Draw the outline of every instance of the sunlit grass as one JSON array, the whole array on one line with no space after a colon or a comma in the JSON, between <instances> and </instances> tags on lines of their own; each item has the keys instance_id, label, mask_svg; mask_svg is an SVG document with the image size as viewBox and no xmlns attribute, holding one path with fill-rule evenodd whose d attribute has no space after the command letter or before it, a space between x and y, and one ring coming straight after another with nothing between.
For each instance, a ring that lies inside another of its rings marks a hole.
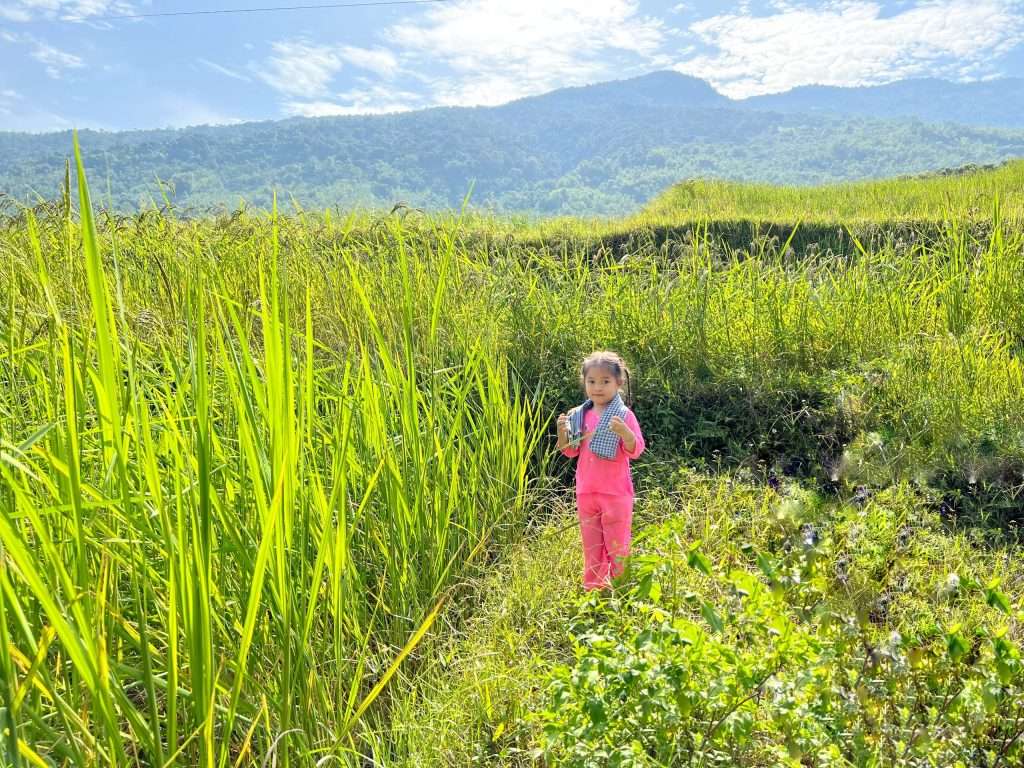
<instances>
[{"instance_id":1,"label":"sunlit grass","mask_svg":"<svg viewBox=\"0 0 1024 768\"><path fill-rule=\"evenodd\" d=\"M314 330L310 284L289 262L274 214L260 243L239 243L171 265L175 281L151 285L152 274L127 270L128 249L115 232L100 240L83 183L80 223L42 231L30 218L26 230L31 259L18 263L17 286L45 300L38 309L5 318L1 412L5 423L0 466L0 625L4 634L5 724L19 747L14 764L226 766L256 764L273 753L281 766L356 756L360 720L435 616L449 584L521 523L526 506L528 471L543 420L481 336L467 332L458 361L439 351L451 249L435 254L432 295L416 295L405 253L397 254L394 317L376 316L373 280L356 253L338 252L335 268L346 295L337 335L326 338ZM141 324L132 297L169 289L159 332ZM50 289L57 278L69 290L84 276L89 300L60 308ZM254 271L244 278L228 271L231 258L255 244ZM62 238L76 241L85 271L65 273ZM248 279L249 297L237 290Z\"/></svg>"},{"instance_id":2,"label":"sunlit grass","mask_svg":"<svg viewBox=\"0 0 1024 768\"><path fill-rule=\"evenodd\" d=\"M889 222L941 220L953 217L963 220L988 220L993 199L1000 196L1005 216L1018 221L1024 214L1024 195L1021 191L1024 180L1024 161L1016 160L995 169L953 174L812 186L786 186L695 180L675 185L650 202L638 217L644 221L723 219L751 219L756 221L858 224L862 222Z\"/></svg>"},{"instance_id":3,"label":"sunlit grass","mask_svg":"<svg viewBox=\"0 0 1024 768\"><path fill-rule=\"evenodd\" d=\"M219 219L177 220L171 213L119 218L93 212L85 185L61 204L0 222L0 694L9 755L14 764L204 766L358 764L363 750L386 750L394 690L424 664L419 644L437 615L471 615L474 605L447 605L454 584L496 559L547 506L531 489L547 472L549 450L541 438L551 412L579 399L576 362L594 347L614 347L633 364L635 408L654 447L700 461L780 468L795 454L806 459L806 475L875 487L910 478L941 493L986 486L1017 510L1024 457L1024 244L1014 182L1020 164L987 175L849 187L857 205L843 208L846 190L723 192L705 208L683 206L626 222L515 222L399 211L342 218L323 212L243 212ZM809 222L816 211L846 233L841 253L791 240L716 236L717 216ZM856 239L857 211L907 218L907 238ZM627 231L625 250L602 246L601 236ZM693 223L686 232L662 228L661 215ZM930 218L928 236L914 237L919 217ZM921 200L899 198L921 187Z\"/></svg>"}]
</instances>

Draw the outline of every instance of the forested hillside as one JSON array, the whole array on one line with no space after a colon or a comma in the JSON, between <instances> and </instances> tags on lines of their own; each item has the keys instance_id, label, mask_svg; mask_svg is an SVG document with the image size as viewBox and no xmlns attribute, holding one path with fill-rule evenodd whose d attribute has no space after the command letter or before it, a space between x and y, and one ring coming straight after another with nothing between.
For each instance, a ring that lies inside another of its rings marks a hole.
<instances>
[{"instance_id":1,"label":"forested hillside","mask_svg":"<svg viewBox=\"0 0 1024 768\"><path fill-rule=\"evenodd\" d=\"M1024 131L926 123L916 118L885 119L820 112L772 112L724 98L704 82L673 73L654 73L643 78L562 90L492 108L440 108L394 115L295 119L227 126L116 133L82 131L81 140L103 204L126 211L161 202L165 192L179 208L238 207L242 201L268 207L275 189L284 201L292 197L304 207L389 207L398 201L431 209L458 207L472 188L471 203L483 209L544 214L614 215L634 211L654 195L681 179L700 177L791 184L812 184L910 174L970 163L993 163L1024 154ZM29 135L0 133L0 190L20 203L55 196L61 186L70 134Z\"/></svg>"}]
</instances>

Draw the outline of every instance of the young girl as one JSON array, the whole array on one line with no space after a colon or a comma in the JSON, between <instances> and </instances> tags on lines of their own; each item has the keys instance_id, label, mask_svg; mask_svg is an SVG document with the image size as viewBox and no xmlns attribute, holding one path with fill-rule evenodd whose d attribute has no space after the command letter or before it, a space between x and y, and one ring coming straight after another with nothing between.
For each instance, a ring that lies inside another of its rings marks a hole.
<instances>
[{"instance_id":1,"label":"young girl","mask_svg":"<svg viewBox=\"0 0 1024 768\"><path fill-rule=\"evenodd\" d=\"M588 356L581 365L581 381L588 399L579 406L558 416L558 448L567 457L578 457L576 472L576 495L584 558L583 584L587 590L609 586L611 578L622 573L624 559L629 553L634 495L629 463L643 452L645 444L637 419L620 397L619 390L629 373L622 359L615 352L599 351Z\"/></svg>"}]
</instances>

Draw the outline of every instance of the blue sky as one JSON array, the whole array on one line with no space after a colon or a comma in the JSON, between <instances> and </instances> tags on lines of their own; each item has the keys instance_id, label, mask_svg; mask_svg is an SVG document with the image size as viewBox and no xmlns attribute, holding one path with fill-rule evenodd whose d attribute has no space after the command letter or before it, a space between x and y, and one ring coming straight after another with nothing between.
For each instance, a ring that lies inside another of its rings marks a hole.
<instances>
[{"instance_id":1,"label":"blue sky","mask_svg":"<svg viewBox=\"0 0 1024 768\"><path fill-rule=\"evenodd\" d=\"M672 69L704 79L733 99L807 84L865 85L927 75L962 81L1024 74L1024 0L958 0L799 2L654 2L623 0L444 0L427 4L104 21L114 15L317 3L321 0L0 0L0 130L43 131L90 127L108 130L226 123L287 117L390 112L441 105L492 105L554 89Z\"/></svg>"}]
</instances>

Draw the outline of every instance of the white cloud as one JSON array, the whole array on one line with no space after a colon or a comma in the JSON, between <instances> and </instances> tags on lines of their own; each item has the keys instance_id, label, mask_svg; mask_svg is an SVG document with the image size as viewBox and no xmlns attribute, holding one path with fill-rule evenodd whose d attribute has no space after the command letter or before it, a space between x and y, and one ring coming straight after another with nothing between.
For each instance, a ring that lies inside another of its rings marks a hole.
<instances>
[{"instance_id":1,"label":"white cloud","mask_svg":"<svg viewBox=\"0 0 1024 768\"><path fill-rule=\"evenodd\" d=\"M29 55L34 59L44 65L45 71L51 78L59 79L65 69L75 69L83 67L85 63L82 58L74 54L61 50L50 44L29 34L12 33L0 30L0 38L9 44L30 46L32 50Z\"/></svg>"},{"instance_id":2,"label":"white cloud","mask_svg":"<svg viewBox=\"0 0 1024 768\"><path fill-rule=\"evenodd\" d=\"M363 114L382 114L408 111L423 106L421 97L415 93L403 91L395 91L382 86L375 86L367 88L350 90L336 95L336 100L323 100L308 102L291 101L284 104L285 113L292 116L318 117Z\"/></svg>"},{"instance_id":3,"label":"white cloud","mask_svg":"<svg viewBox=\"0 0 1024 768\"><path fill-rule=\"evenodd\" d=\"M65 69L72 69L84 67L83 59L73 54L68 53L42 41L35 41L35 47L30 56L43 64L46 72L51 78L59 79Z\"/></svg>"},{"instance_id":4,"label":"white cloud","mask_svg":"<svg viewBox=\"0 0 1024 768\"><path fill-rule=\"evenodd\" d=\"M991 72L992 60L1024 41L1024 17L1019 0L929 0L896 14L884 15L880 3L850 0L815 7L787 2L774 2L775 14L756 17L726 13L694 23L689 29L714 51L676 64L677 71L707 79L720 91L735 98L780 91L807 84L850 86L876 84L918 76L981 77Z\"/></svg>"},{"instance_id":5,"label":"white cloud","mask_svg":"<svg viewBox=\"0 0 1024 768\"><path fill-rule=\"evenodd\" d=\"M290 96L311 99L326 95L330 83L334 76L343 66L342 58L334 47L314 44L301 40L275 42L272 47L274 52L264 67L256 72L257 76L277 91Z\"/></svg>"},{"instance_id":6,"label":"white cloud","mask_svg":"<svg viewBox=\"0 0 1024 768\"><path fill-rule=\"evenodd\" d=\"M320 116L403 111L410 109L409 101L418 99L418 95L378 86L331 95L330 83L346 63L389 80L399 71L399 60L392 51L380 47L371 49L345 45L338 46L318 44L299 39L275 42L272 46L273 54L261 67L251 66L261 80L289 98L282 106L286 114L296 116Z\"/></svg>"},{"instance_id":7,"label":"white cloud","mask_svg":"<svg viewBox=\"0 0 1024 768\"><path fill-rule=\"evenodd\" d=\"M637 0L523 0L514 4L503 0L458 0L427 10L415 20L406 20L389 27L380 35L385 45L371 48L313 43L302 39L274 42L272 55L256 72L263 81L288 97L282 107L290 115L313 115L391 112L436 105L492 105L570 85L579 85L671 66L676 59L666 56L662 46L669 31L660 20L639 14ZM378 82L363 81L368 87L330 96L329 85L345 64L377 76ZM379 80L394 81L401 74L425 87L426 93L416 94L381 85Z\"/></svg>"},{"instance_id":8,"label":"white cloud","mask_svg":"<svg viewBox=\"0 0 1024 768\"><path fill-rule=\"evenodd\" d=\"M234 70L228 68L207 59L198 57L197 62L214 71L227 77L247 82L251 82L251 78Z\"/></svg>"},{"instance_id":9,"label":"white cloud","mask_svg":"<svg viewBox=\"0 0 1024 768\"><path fill-rule=\"evenodd\" d=\"M135 7L125 0L8 0L0 6L0 17L17 22L25 22L40 19L58 19L88 21L89 19L102 16L131 14L135 12Z\"/></svg>"},{"instance_id":10,"label":"white cloud","mask_svg":"<svg viewBox=\"0 0 1024 768\"><path fill-rule=\"evenodd\" d=\"M108 14L119 15L123 12L131 12L131 4L114 0L73 0L61 3L63 11L69 16L84 18Z\"/></svg>"},{"instance_id":11,"label":"white cloud","mask_svg":"<svg viewBox=\"0 0 1024 768\"><path fill-rule=\"evenodd\" d=\"M432 77L422 77L431 88L434 102L447 105L496 104L563 86L583 84L648 69L659 54L666 32L662 21L638 14L638 3L633 0L523 0L514 4L498 0L459 1L429 9L418 22L404 21L389 28L383 36L400 49L403 61L422 61L423 68L440 66L448 72Z\"/></svg>"},{"instance_id":12,"label":"white cloud","mask_svg":"<svg viewBox=\"0 0 1024 768\"><path fill-rule=\"evenodd\" d=\"M13 22L26 22L32 19L31 13L27 10L17 6L5 4L0 4L0 19L4 19Z\"/></svg>"},{"instance_id":13,"label":"white cloud","mask_svg":"<svg viewBox=\"0 0 1024 768\"><path fill-rule=\"evenodd\" d=\"M398 70L398 61L395 55L389 50L383 48L369 49L345 45L338 49L338 54L343 60L352 65L375 73L386 78L392 77Z\"/></svg>"},{"instance_id":14,"label":"white cloud","mask_svg":"<svg viewBox=\"0 0 1024 768\"><path fill-rule=\"evenodd\" d=\"M399 70L399 60L392 51L380 47L371 49L347 45L331 45L319 44L300 39L277 41L272 44L273 53L263 65L249 65L259 78L276 90L293 99L285 103L286 113L295 115L316 116L327 114L348 114L349 107L324 98L329 96L329 87L336 74L347 64L372 73L385 79L391 79ZM224 74L229 74L219 65L200 60ZM371 111L381 111L371 104ZM381 93L389 93L381 88Z\"/></svg>"}]
</instances>

